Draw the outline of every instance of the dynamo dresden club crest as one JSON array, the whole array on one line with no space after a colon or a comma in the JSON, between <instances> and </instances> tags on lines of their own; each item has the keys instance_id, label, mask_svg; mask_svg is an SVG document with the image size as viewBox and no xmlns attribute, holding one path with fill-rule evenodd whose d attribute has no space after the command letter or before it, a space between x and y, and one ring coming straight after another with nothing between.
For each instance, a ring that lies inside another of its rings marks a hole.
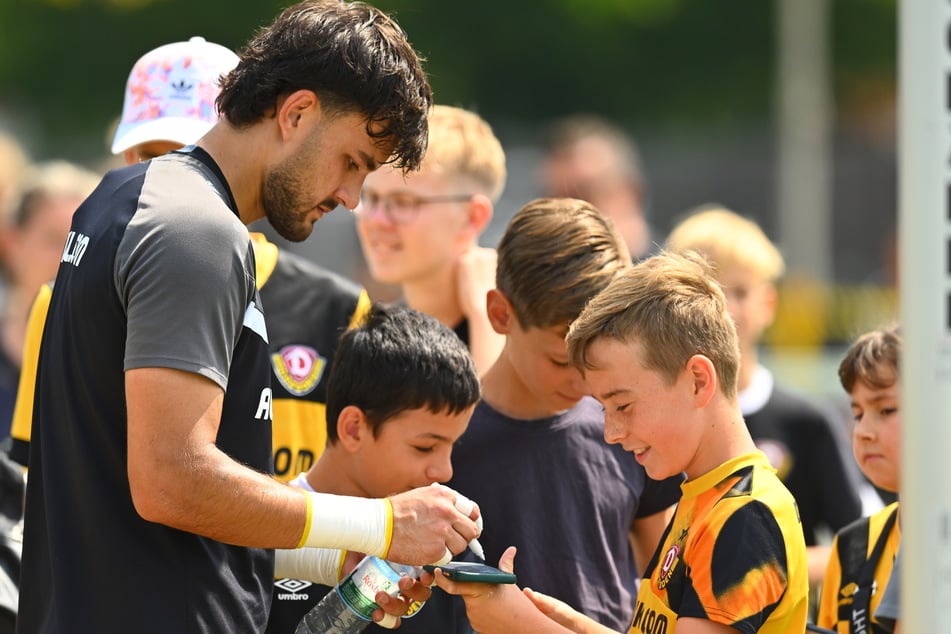
<instances>
[{"instance_id":1,"label":"dynamo dresden club crest","mask_svg":"<svg viewBox=\"0 0 951 634\"><path fill-rule=\"evenodd\" d=\"M274 372L281 384L292 394L296 396L302 396L311 392L318 385L326 364L326 359L318 354L316 350L310 347L301 345L290 345L284 347L276 353L272 354L271 359Z\"/></svg>"}]
</instances>

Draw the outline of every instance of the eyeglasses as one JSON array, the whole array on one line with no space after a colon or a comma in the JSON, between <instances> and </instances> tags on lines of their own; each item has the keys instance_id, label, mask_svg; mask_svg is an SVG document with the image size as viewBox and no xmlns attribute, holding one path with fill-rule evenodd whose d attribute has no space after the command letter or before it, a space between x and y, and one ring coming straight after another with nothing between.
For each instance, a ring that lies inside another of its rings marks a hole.
<instances>
[{"instance_id":1,"label":"eyeglasses","mask_svg":"<svg viewBox=\"0 0 951 634\"><path fill-rule=\"evenodd\" d=\"M384 196L371 191L365 190L361 193L360 204L353 212L359 217L367 217L373 210L380 209L393 224L399 225L411 223L416 217L420 208L425 205L446 202L466 202L472 198L473 194L454 194L427 196L418 196L407 193L395 193Z\"/></svg>"}]
</instances>

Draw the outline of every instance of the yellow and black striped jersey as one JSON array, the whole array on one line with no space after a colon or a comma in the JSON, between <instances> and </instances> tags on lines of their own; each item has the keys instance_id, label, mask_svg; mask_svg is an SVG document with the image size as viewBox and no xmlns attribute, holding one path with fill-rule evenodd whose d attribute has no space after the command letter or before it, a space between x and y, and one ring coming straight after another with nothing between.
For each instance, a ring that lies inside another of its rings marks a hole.
<instances>
[{"instance_id":1,"label":"yellow and black striped jersey","mask_svg":"<svg viewBox=\"0 0 951 634\"><path fill-rule=\"evenodd\" d=\"M844 634L850 634L850 621L854 615L870 634L885 631L874 616L888 583L900 543L901 533L898 521L888 519L897 513L898 503L894 502L871 516L858 519L845 527L836 534L823 582L817 619L819 626ZM869 569L868 580L872 585L865 606L853 605L861 582L861 569L867 562L874 567ZM879 540L883 540L876 561L869 561L876 556L875 550Z\"/></svg>"},{"instance_id":2,"label":"yellow and black striped jersey","mask_svg":"<svg viewBox=\"0 0 951 634\"><path fill-rule=\"evenodd\" d=\"M685 617L704 619L727 625L741 632L771 634L785 634L804 631L807 617L808 583L804 537L794 499L777 477L764 454L758 452L737 457L696 479L683 482L681 500L659 548L647 568L639 590L634 616L629 631L633 634L661 634L674 631L677 619Z\"/></svg>"}]
</instances>

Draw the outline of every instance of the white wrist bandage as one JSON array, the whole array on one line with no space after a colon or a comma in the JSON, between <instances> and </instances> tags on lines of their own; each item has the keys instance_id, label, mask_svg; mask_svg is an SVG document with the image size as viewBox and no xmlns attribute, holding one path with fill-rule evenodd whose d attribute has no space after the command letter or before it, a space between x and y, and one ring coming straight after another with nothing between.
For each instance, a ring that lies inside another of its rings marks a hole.
<instances>
[{"instance_id":1,"label":"white wrist bandage","mask_svg":"<svg viewBox=\"0 0 951 634\"><path fill-rule=\"evenodd\" d=\"M393 525L392 507L388 499L369 499L310 492L306 492L307 500L307 520L298 547L327 548L337 548L355 551L383 558L387 556L392 537Z\"/></svg>"},{"instance_id":2,"label":"white wrist bandage","mask_svg":"<svg viewBox=\"0 0 951 634\"><path fill-rule=\"evenodd\" d=\"M302 548L298 549L275 549L275 578L303 579L326 586L335 586L338 582L346 551L336 549L318 548Z\"/></svg>"}]
</instances>

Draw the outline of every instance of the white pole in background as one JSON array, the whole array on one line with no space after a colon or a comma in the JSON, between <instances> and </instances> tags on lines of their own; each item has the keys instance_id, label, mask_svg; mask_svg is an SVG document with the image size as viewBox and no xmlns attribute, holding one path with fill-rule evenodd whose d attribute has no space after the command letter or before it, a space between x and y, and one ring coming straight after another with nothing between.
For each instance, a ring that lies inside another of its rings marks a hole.
<instances>
[{"instance_id":1,"label":"white pole in background","mask_svg":"<svg viewBox=\"0 0 951 634\"><path fill-rule=\"evenodd\" d=\"M790 274L802 275L822 283L832 283L831 162L831 114L832 106L829 52L830 22L829 0L776 0L777 56L778 66L776 90L778 127L777 187L778 237Z\"/></svg>"},{"instance_id":2,"label":"white pole in background","mask_svg":"<svg viewBox=\"0 0 951 634\"><path fill-rule=\"evenodd\" d=\"M951 0L900 0L899 5L899 270L901 317L904 343L901 372L903 433L901 511L903 561L901 614L903 631L915 633L951 633Z\"/></svg>"}]
</instances>

